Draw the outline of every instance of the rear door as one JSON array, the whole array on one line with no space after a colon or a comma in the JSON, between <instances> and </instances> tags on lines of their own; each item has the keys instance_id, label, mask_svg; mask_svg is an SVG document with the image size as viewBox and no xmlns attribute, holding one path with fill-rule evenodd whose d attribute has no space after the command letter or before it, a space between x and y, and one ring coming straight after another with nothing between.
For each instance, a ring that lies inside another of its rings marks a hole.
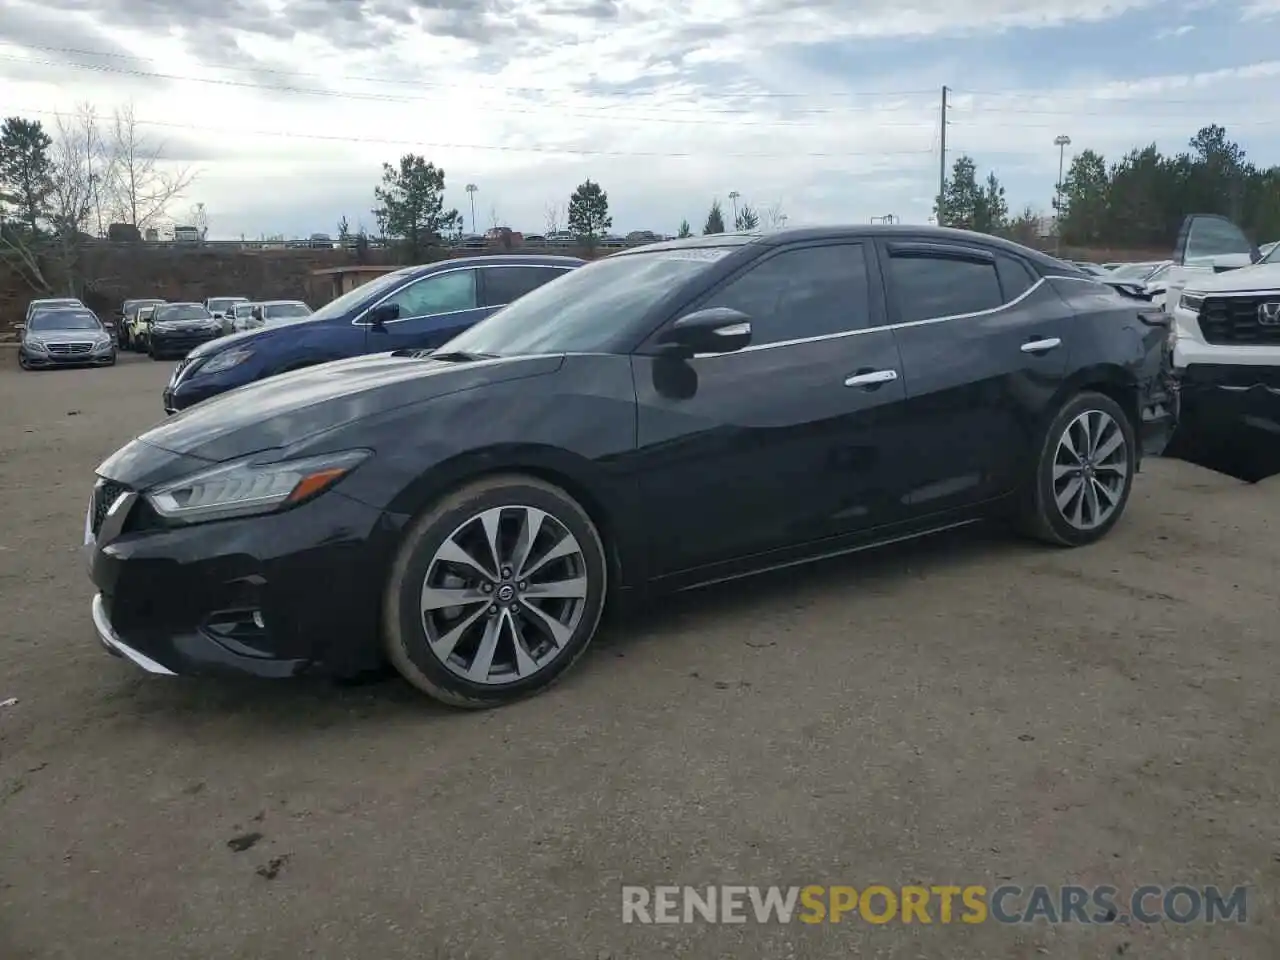
<instances>
[{"instance_id":1,"label":"rear door","mask_svg":"<svg viewBox=\"0 0 1280 960\"><path fill-rule=\"evenodd\" d=\"M543 285L567 273L570 268L541 265L503 265L482 268L479 272L481 288L481 303L490 312L495 311Z\"/></svg>"},{"instance_id":2,"label":"rear door","mask_svg":"<svg viewBox=\"0 0 1280 960\"><path fill-rule=\"evenodd\" d=\"M644 518L655 576L672 575L755 554L855 533L897 518L896 452L902 437L899 420L904 392L894 335L884 324L884 307L871 244L851 241L786 247L764 255L679 313L724 306L747 313L752 325L751 345L740 351L679 360L643 347L633 359L638 408L638 448L634 466L643 488Z\"/></svg>"},{"instance_id":3,"label":"rear door","mask_svg":"<svg viewBox=\"0 0 1280 960\"><path fill-rule=\"evenodd\" d=\"M904 502L914 518L971 505L1011 491L1021 479L1020 471L1037 443L1040 411L1066 377L1070 350L1070 309L1020 258L979 244L900 241L880 244L881 260L888 286L889 312L902 356L911 442L903 461L907 487Z\"/></svg>"},{"instance_id":4,"label":"rear door","mask_svg":"<svg viewBox=\"0 0 1280 960\"><path fill-rule=\"evenodd\" d=\"M407 349L434 349L491 312L480 305L478 271L474 268L445 269L414 281L379 302L396 304L399 308L398 318L378 326L369 325L360 317L355 321L365 327L365 352L377 352Z\"/></svg>"}]
</instances>

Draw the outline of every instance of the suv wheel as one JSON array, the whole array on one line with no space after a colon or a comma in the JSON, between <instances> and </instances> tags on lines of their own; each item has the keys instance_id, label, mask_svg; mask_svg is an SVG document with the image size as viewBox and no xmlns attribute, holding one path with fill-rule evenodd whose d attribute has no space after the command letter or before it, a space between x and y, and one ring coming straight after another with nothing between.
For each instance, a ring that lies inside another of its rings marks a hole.
<instances>
[{"instance_id":1,"label":"suv wheel","mask_svg":"<svg viewBox=\"0 0 1280 960\"><path fill-rule=\"evenodd\" d=\"M508 475L482 479L459 489L428 510L412 525L394 563L385 592L383 616L387 655L399 672L418 689L449 705L475 708L496 706L540 692L562 675L587 648L599 624L607 590L607 566L602 541L587 512L563 490L529 476Z\"/></svg>"},{"instance_id":2,"label":"suv wheel","mask_svg":"<svg viewBox=\"0 0 1280 960\"><path fill-rule=\"evenodd\" d=\"M1023 526L1034 536L1051 544L1074 547L1093 543L1106 535L1122 516L1130 494L1136 466L1136 444L1134 428L1128 415L1114 399L1092 391L1076 395L1060 409L1044 436L1029 501L1023 516Z\"/></svg>"}]
</instances>

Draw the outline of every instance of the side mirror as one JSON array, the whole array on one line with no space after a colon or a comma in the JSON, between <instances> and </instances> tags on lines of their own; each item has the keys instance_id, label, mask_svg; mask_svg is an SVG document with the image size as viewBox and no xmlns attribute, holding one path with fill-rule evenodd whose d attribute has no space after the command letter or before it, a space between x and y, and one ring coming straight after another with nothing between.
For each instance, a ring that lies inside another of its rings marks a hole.
<instances>
[{"instance_id":1,"label":"side mirror","mask_svg":"<svg viewBox=\"0 0 1280 960\"><path fill-rule=\"evenodd\" d=\"M386 302L373 307L366 315L367 322L373 329L380 329L386 323L397 320L400 315L400 306L393 302Z\"/></svg>"},{"instance_id":2,"label":"side mirror","mask_svg":"<svg viewBox=\"0 0 1280 960\"><path fill-rule=\"evenodd\" d=\"M106 332L111 333L115 332L116 326L114 323L104 323L103 325Z\"/></svg>"},{"instance_id":3,"label":"side mirror","mask_svg":"<svg viewBox=\"0 0 1280 960\"><path fill-rule=\"evenodd\" d=\"M728 353L743 349L750 344L752 332L750 317L740 311L725 307L713 307L689 313L675 321L659 338L659 343L676 348L676 352L687 355Z\"/></svg>"},{"instance_id":4,"label":"side mirror","mask_svg":"<svg viewBox=\"0 0 1280 960\"><path fill-rule=\"evenodd\" d=\"M14 325L14 329L20 332L25 330L27 325L24 323L19 323Z\"/></svg>"}]
</instances>

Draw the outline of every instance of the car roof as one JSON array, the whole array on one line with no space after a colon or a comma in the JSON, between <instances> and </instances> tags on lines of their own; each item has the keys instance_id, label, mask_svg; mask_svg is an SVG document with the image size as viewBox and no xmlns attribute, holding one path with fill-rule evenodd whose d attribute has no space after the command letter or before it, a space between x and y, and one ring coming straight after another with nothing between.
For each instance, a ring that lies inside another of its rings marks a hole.
<instances>
[{"instance_id":1,"label":"car roof","mask_svg":"<svg viewBox=\"0 0 1280 960\"><path fill-rule=\"evenodd\" d=\"M157 306L161 305L179 307L199 307L203 308L204 304L200 302L195 302L180 301L176 302L167 302L162 304L158 304Z\"/></svg>"},{"instance_id":2,"label":"car roof","mask_svg":"<svg viewBox=\"0 0 1280 960\"><path fill-rule=\"evenodd\" d=\"M533 266L568 267L584 265L587 261L576 257L549 255L495 254L467 257L450 258L427 264L408 267L394 272L400 276L417 275L424 275L444 269L459 269L478 266Z\"/></svg>"},{"instance_id":3,"label":"car roof","mask_svg":"<svg viewBox=\"0 0 1280 960\"><path fill-rule=\"evenodd\" d=\"M277 299L273 300L258 301L255 305L265 306L274 305L301 305L306 306L305 302L297 299Z\"/></svg>"},{"instance_id":4,"label":"car roof","mask_svg":"<svg viewBox=\"0 0 1280 960\"><path fill-rule=\"evenodd\" d=\"M959 229L926 225L896 224L852 224L824 226L797 227L765 232L740 232L706 235L660 242L611 254L611 258L634 255L653 251L753 245L773 246L806 241L875 239L913 239L937 242L975 242L1035 261L1042 267L1061 269L1063 262L1035 250L992 235Z\"/></svg>"}]
</instances>

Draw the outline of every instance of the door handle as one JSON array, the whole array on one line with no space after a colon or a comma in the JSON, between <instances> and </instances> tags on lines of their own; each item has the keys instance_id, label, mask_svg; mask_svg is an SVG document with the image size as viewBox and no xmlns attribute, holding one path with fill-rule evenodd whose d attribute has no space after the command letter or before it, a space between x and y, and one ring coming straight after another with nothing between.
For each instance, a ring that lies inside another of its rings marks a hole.
<instances>
[{"instance_id":1,"label":"door handle","mask_svg":"<svg viewBox=\"0 0 1280 960\"><path fill-rule=\"evenodd\" d=\"M844 383L846 387L860 387L873 388L885 383L897 380L898 374L896 370L890 369L857 373L847 378Z\"/></svg>"},{"instance_id":2,"label":"door handle","mask_svg":"<svg viewBox=\"0 0 1280 960\"><path fill-rule=\"evenodd\" d=\"M1061 339L1055 337L1028 341L1021 346L1021 352L1032 354L1047 352L1061 345Z\"/></svg>"}]
</instances>

